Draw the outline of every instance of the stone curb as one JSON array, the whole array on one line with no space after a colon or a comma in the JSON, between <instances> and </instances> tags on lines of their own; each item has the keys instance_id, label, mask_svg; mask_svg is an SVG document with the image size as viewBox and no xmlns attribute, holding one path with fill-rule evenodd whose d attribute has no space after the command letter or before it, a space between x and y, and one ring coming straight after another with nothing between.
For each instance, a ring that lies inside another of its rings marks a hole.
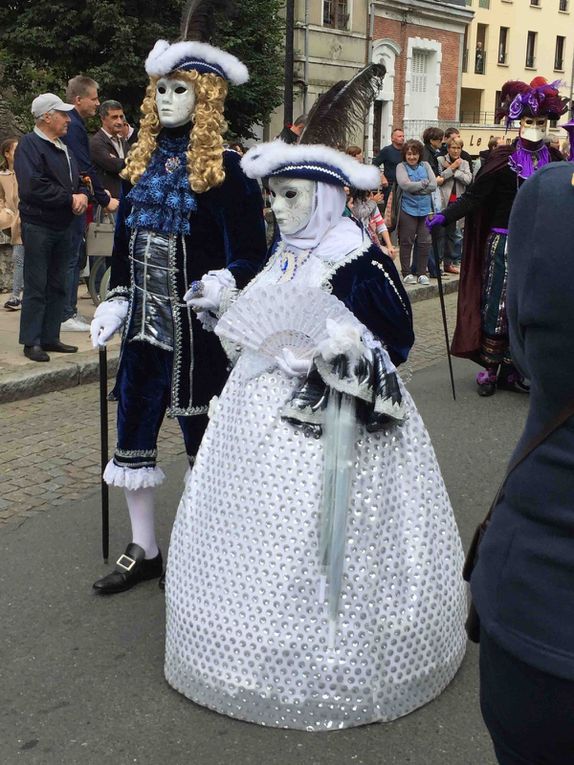
<instances>
[{"instance_id":1,"label":"stone curb","mask_svg":"<svg viewBox=\"0 0 574 765\"><path fill-rule=\"evenodd\" d=\"M53 358L48 365L40 364L33 368L13 365L4 367L0 373L0 404L24 399L56 390L61 390L96 381L99 379L99 363L97 355L94 359L94 351L76 353L73 360ZM109 350L107 356L108 378L114 377L117 371L119 356L119 349Z\"/></svg>"},{"instance_id":2,"label":"stone curb","mask_svg":"<svg viewBox=\"0 0 574 765\"><path fill-rule=\"evenodd\" d=\"M53 358L49 365L39 364L32 368L28 366L5 366L0 372L0 404L24 399L57 390L61 390L96 381L99 379L99 360L93 351L75 353L73 358ZM405 285L411 303L438 297L438 284L433 280L430 286L414 285ZM108 349L108 378L114 377L117 371L119 356L119 349ZM451 278L443 282L444 293L449 294L458 291L459 278Z\"/></svg>"},{"instance_id":3,"label":"stone curb","mask_svg":"<svg viewBox=\"0 0 574 765\"><path fill-rule=\"evenodd\" d=\"M433 279L430 286L416 285L405 285L407 293L412 304L413 303L439 296L438 282ZM458 291L459 277L450 276L450 278L443 280L443 291L445 295L453 293Z\"/></svg>"}]
</instances>

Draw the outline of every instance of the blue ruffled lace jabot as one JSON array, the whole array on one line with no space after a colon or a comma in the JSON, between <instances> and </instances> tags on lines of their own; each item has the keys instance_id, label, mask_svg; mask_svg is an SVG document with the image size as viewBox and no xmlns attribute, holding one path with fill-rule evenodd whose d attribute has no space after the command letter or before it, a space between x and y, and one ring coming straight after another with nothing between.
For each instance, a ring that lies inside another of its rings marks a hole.
<instances>
[{"instance_id":1,"label":"blue ruffled lace jabot","mask_svg":"<svg viewBox=\"0 0 574 765\"><path fill-rule=\"evenodd\" d=\"M127 225L132 228L141 228L167 234L187 234L190 230L189 215L198 206L194 193L190 190L186 164L186 153L189 140L189 125L183 128L172 130L162 130L157 139L157 147L152 156L148 166L138 182L129 193L127 197L132 204L132 210L126 221Z\"/></svg>"}]
</instances>

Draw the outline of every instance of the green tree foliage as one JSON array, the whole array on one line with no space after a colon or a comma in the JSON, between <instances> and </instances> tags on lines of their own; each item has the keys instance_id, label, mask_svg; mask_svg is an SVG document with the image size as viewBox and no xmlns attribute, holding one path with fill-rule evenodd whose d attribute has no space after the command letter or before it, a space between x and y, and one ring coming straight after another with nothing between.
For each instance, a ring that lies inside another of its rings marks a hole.
<instances>
[{"instance_id":1,"label":"green tree foliage","mask_svg":"<svg viewBox=\"0 0 574 765\"><path fill-rule=\"evenodd\" d=\"M5 0L0 10L0 88L11 110L31 125L30 103L37 94L48 91L63 95L68 78L80 73L89 75L99 82L101 98L113 98L121 101L130 120L137 122L147 78L144 68L145 59L157 39L176 40L178 34L182 0L29 0ZM231 134L237 138L250 136L252 124L264 121L281 100L283 27L278 15L283 0L239 0L237 17L220 19L214 43L235 54L248 66L251 76L250 83L240 88L231 88L226 111Z\"/></svg>"},{"instance_id":2,"label":"green tree foliage","mask_svg":"<svg viewBox=\"0 0 574 765\"><path fill-rule=\"evenodd\" d=\"M283 100L284 57L283 50L285 27L280 11L284 0L239 0L237 18L219 18L213 42L236 56L248 66L251 80L245 85L231 88L226 103L226 115L228 119L230 134L238 138L253 137L251 128L254 124L266 122L270 114Z\"/></svg>"}]
</instances>

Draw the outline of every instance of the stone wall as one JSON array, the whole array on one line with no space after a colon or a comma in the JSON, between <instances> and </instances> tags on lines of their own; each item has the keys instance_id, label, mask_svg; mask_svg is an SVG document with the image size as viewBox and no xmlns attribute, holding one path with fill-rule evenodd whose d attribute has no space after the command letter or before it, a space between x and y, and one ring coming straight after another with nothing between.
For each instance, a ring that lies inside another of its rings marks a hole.
<instances>
[{"instance_id":1,"label":"stone wall","mask_svg":"<svg viewBox=\"0 0 574 765\"><path fill-rule=\"evenodd\" d=\"M12 288L13 272L12 249L11 245L0 245L0 292L4 293L7 292L11 292Z\"/></svg>"}]
</instances>

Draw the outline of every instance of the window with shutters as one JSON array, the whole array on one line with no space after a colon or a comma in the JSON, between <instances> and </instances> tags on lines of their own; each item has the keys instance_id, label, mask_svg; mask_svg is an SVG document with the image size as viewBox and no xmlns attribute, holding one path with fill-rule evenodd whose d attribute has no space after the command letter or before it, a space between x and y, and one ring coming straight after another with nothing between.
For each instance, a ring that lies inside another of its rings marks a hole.
<instances>
[{"instance_id":1,"label":"window with shutters","mask_svg":"<svg viewBox=\"0 0 574 765\"><path fill-rule=\"evenodd\" d=\"M428 85L427 79L428 59L428 55L426 51L414 50L412 58L412 90L413 94L420 95L426 94Z\"/></svg>"},{"instance_id":2,"label":"window with shutters","mask_svg":"<svg viewBox=\"0 0 574 765\"><path fill-rule=\"evenodd\" d=\"M404 121L438 120L439 96L441 76L442 46L437 40L415 37L409 38L407 50L407 62L405 82ZM409 127L410 135L422 133L414 123ZM405 133L407 126L405 122Z\"/></svg>"}]
</instances>

